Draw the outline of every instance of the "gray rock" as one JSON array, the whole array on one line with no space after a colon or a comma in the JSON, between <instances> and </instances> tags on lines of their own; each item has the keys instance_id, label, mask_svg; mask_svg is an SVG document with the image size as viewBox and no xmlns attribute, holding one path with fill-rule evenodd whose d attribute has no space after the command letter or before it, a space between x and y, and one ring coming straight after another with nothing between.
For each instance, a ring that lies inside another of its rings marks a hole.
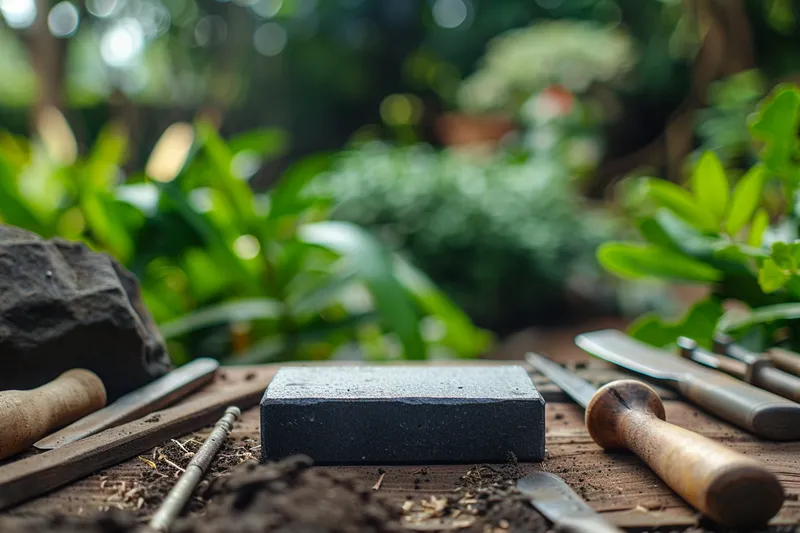
<instances>
[{"instance_id":1,"label":"gray rock","mask_svg":"<svg viewBox=\"0 0 800 533\"><path fill-rule=\"evenodd\" d=\"M17 228L0 225L0 360L3 370L0 374L0 389L25 389L39 386L71 368L80 367L94 371L104 381L110 401L166 373L171 365L163 340L141 299L136 278L108 255L91 251L85 245L59 239L45 240L34 234Z\"/></svg>"},{"instance_id":2,"label":"gray rock","mask_svg":"<svg viewBox=\"0 0 800 533\"><path fill-rule=\"evenodd\" d=\"M522 366L373 366L305 367L285 367L279 370L267 388L261 403L261 441L263 461L279 460L294 454L309 455L318 464L402 464L504 462L513 454L521 461L539 461L543 459L545 430L544 401Z\"/></svg>"}]
</instances>

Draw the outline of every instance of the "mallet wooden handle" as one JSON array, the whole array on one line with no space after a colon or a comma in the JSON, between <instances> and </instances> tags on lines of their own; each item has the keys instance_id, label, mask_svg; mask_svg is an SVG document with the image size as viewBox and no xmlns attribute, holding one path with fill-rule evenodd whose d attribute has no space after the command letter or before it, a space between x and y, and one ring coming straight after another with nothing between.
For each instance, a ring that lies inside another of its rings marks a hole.
<instances>
[{"instance_id":1,"label":"mallet wooden handle","mask_svg":"<svg viewBox=\"0 0 800 533\"><path fill-rule=\"evenodd\" d=\"M70 423L106 405L106 390L100 378L92 372L84 369L73 369L62 374L52 381L38 388L26 391L12 390L0 392L0 459L8 457L26 449L39 439L55 429Z\"/></svg>"},{"instance_id":2,"label":"mallet wooden handle","mask_svg":"<svg viewBox=\"0 0 800 533\"><path fill-rule=\"evenodd\" d=\"M742 528L763 525L778 512L784 501L784 491L777 478L759 462L698 434L666 422L664 406L656 392L646 384L633 380L621 380L610 383L598 390L587 406L586 421L589 432L596 443L605 449L626 449L635 453L668 485L692 506L723 525Z\"/></svg>"}]
</instances>

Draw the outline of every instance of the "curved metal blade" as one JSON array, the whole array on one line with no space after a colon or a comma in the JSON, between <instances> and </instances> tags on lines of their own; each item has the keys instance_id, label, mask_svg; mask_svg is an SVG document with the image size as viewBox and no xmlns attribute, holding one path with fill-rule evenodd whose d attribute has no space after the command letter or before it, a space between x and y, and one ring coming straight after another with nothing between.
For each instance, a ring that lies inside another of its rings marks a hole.
<instances>
[{"instance_id":1,"label":"curved metal blade","mask_svg":"<svg viewBox=\"0 0 800 533\"><path fill-rule=\"evenodd\" d=\"M694 364L677 357L666 351L658 349L638 341L617 330L608 329L579 335L575 339L575 344L587 352L614 364L658 380L679 382L688 374L692 372Z\"/></svg>"},{"instance_id":2,"label":"curved metal blade","mask_svg":"<svg viewBox=\"0 0 800 533\"><path fill-rule=\"evenodd\" d=\"M546 376L574 400L584 408L587 406L589 401L597 390L597 387L556 363L545 357L534 353L528 353L525 357L526 361L536 370Z\"/></svg>"},{"instance_id":3,"label":"curved metal blade","mask_svg":"<svg viewBox=\"0 0 800 533\"><path fill-rule=\"evenodd\" d=\"M517 488L527 497L531 498L531 504L550 521L556 523L567 518L574 518L598 515L597 513L566 484L562 478L547 472L536 472L517 479Z\"/></svg>"}]
</instances>

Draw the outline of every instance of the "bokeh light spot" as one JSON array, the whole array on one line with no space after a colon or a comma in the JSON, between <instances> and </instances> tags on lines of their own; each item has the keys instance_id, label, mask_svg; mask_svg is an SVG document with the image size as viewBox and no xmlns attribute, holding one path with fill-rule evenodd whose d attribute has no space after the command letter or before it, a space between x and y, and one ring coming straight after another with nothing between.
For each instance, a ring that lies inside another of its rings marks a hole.
<instances>
[{"instance_id":1,"label":"bokeh light spot","mask_svg":"<svg viewBox=\"0 0 800 533\"><path fill-rule=\"evenodd\" d=\"M118 0L87 0L86 3L87 10L93 15L99 18L106 18L112 15L116 10L119 5Z\"/></svg>"},{"instance_id":2,"label":"bokeh light spot","mask_svg":"<svg viewBox=\"0 0 800 533\"><path fill-rule=\"evenodd\" d=\"M247 260L254 259L260 253L260 242L252 235L241 235L235 240L233 245L234 251L240 258Z\"/></svg>"},{"instance_id":3,"label":"bokeh light spot","mask_svg":"<svg viewBox=\"0 0 800 533\"><path fill-rule=\"evenodd\" d=\"M253 38L253 43L256 50L261 54L267 56L275 56L282 52L286 45L287 41L287 35L285 30L280 24L273 22L262 24L254 33Z\"/></svg>"},{"instance_id":4,"label":"bokeh light spot","mask_svg":"<svg viewBox=\"0 0 800 533\"><path fill-rule=\"evenodd\" d=\"M80 18L79 12L75 5L68 1L62 1L53 6L48 15L47 21L50 32L56 37L65 38L72 36L77 30L79 24Z\"/></svg>"},{"instance_id":5,"label":"bokeh light spot","mask_svg":"<svg viewBox=\"0 0 800 533\"><path fill-rule=\"evenodd\" d=\"M432 13L435 23L444 28L451 29L456 28L464 23L468 16L468 7L464 0L436 0L432 9Z\"/></svg>"},{"instance_id":6,"label":"bokeh light spot","mask_svg":"<svg viewBox=\"0 0 800 533\"><path fill-rule=\"evenodd\" d=\"M280 11L283 5L283 0L260 0L252 6L252 10L259 16L263 18L271 18L276 16Z\"/></svg>"},{"instance_id":7,"label":"bokeh light spot","mask_svg":"<svg viewBox=\"0 0 800 533\"><path fill-rule=\"evenodd\" d=\"M139 56L143 49L144 45L144 33L141 26L137 20L130 18L124 18L116 23L103 34L100 44L100 50L103 60L110 66L120 68L128 65Z\"/></svg>"},{"instance_id":8,"label":"bokeh light spot","mask_svg":"<svg viewBox=\"0 0 800 533\"><path fill-rule=\"evenodd\" d=\"M0 12L8 25L13 29L24 29L30 27L36 19L37 13L37 9L34 0L0 0Z\"/></svg>"}]
</instances>

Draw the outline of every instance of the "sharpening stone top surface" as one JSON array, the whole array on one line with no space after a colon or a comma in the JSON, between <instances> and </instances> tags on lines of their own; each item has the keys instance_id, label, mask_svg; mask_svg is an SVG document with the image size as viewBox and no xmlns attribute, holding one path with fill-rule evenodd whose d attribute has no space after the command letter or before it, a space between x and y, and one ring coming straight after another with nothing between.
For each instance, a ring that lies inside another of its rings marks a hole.
<instances>
[{"instance_id":1,"label":"sharpening stone top surface","mask_svg":"<svg viewBox=\"0 0 800 533\"><path fill-rule=\"evenodd\" d=\"M490 367L482 366L444 367L382 366L334 367L286 367L279 370L265 392L264 400L337 400L404 399L456 399L464 401L523 400L541 400L540 396L523 366L509 366Z\"/></svg>"}]
</instances>

